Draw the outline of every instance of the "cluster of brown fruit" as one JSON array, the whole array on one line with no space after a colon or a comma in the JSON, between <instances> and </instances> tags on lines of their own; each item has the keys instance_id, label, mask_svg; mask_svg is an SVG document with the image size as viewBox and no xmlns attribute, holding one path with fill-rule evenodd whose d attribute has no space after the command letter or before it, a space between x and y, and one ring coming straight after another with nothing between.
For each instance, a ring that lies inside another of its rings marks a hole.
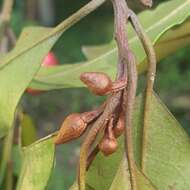
<instances>
[{"instance_id":1,"label":"cluster of brown fruit","mask_svg":"<svg viewBox=\"0 0 190 190\"><path fill-rule=\"evenodd\" d=\"M104 104L97 109L92 111L81 113L73 113L66 117L59 131L57 136L55 137L54 142L56 145L65 143L69 141L73 140L81 136L87 129L89 125L97 119L104 110L105 104ZM81 74L80 78L82 82L87 85L89 90L96 95L105 95L119 91L126 87L127 81L123 79L113 82L105 73L99 72L87 72ZM116 151L118 144L116 138L120 136L123 132L125 127L125 116L123 112L119 110L117 118L115 115L105 121L104 128L104 134L98 145L99 150L106 156L111 154Z\"/></svg>"}]
</instances>

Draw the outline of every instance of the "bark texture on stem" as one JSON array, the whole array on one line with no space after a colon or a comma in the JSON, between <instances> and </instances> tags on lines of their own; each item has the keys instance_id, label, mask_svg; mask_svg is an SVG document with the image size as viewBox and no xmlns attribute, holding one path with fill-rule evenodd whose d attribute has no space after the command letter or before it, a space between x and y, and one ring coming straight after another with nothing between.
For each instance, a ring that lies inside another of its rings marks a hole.
<instances>
[{"instance_id":1,"label":"bark texture on stem","mask_svg":"<svg viewBox=\"0 0 190 190\"><path fill-rule=\"evenodd\" d=\"M135 58L133 54L130 50L126 32L126 20L128 20L129 10L125 0L112 0L114 9L115 21L115 38L117 42L118 46L118 52L120 61L121 60L122 64L126 64L127 66L127 81L128 79L127 91L128 92L124 91L123 105L123 110L126 114L125 119L126 117L125 139L125 151L127 160L128 160L130 176L131 185L131 189L135 190L136 189L137 189L135 173L135 165L133 148L132 127L132 120L136 93L137 81L137 77L136 62Z\"/></svg>"},{"instance_id":2,"label":"bark texture on stem","mask_svg":"<svg viewBox=\"0 0 190 190\"><path fill-rule=\"evenodd\" d=\"M81 147L79 163L79 171L78 178L79 190L85 190L85 183L86 171L88 164L89 163L87 163L90 150L90 149L92 145L95 140L98 133L101 129L103 130L105 122L111 118L113 113L120 103L121 97L122 92L117 92L110 97L103 113L95 122L96 123L92 124L91 129L87 135Z\"/></svg>"}]
</instances>

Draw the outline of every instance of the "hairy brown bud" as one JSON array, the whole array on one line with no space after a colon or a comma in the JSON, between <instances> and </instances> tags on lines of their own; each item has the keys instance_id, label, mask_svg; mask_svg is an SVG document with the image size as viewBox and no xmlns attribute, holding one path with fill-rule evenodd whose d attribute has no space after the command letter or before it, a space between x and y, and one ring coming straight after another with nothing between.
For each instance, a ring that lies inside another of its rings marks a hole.
<instances>
[{"instance_id":1,"label":"hairy brown bud","mask_svg":"<svg viewBox=\"0 0 190 190\"><path fill-rule=\"evenodd\" d=\"M73 113L66 117L59 131L57 136L55 137L54 142L54 143L58 145L58 144L62 144L77 138L81 136L84 132L87 126L87 125L81 117L81 114L77 113Z\"/></svg>"},{"instance_id":2,"label":"hairy brown bud","mask_svg":"<svg viewBox=\"0 0 190 190\"><path fill-rule=\"evenodd\" d=\"M100 72L84 72L86 73L82 73L80 77L80 80L86 84L90 90L91 91L95 94L98 95L104 95L108 93L112 88L112 82L110 78L104 73Z\"/></svg>"}]
</instances>

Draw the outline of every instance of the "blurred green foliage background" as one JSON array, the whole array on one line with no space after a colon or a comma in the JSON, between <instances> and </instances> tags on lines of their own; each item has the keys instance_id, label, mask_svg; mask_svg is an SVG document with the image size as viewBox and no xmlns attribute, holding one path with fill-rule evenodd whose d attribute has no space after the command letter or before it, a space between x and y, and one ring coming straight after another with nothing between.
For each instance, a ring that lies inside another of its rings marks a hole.
<instances>
[{"instance_id":1,"label":"blurred green foliage background","mask_svg":"<svg viewBox=\"0 0 190 190\"><path fill-rule=\"evenodd\" d=\"M89 110L98 105L105 99L103 98L93 96L87 89L66 89L42 93L41 95L35 96L25 93L22 99L21 104L24 111L32 117L38 132L38 138L42 137L58 129L65 116L72 112L81 112ZM160 96L185 129L190 133L190 55L190 46L180 50L173 55L163 60L159 63L158 68L155 89ZM82 52L81 47L85 45L97 45L107 43L112 40L113 26L113 13L110 1L67 31L64 34L53 49L54 52L59 60L60 64L72 63L87 60ZM26 1L16 0L11 23L15 32L18 37L23 27L31 25L40 25L52 27L56 25L82 6L89 1L83 0L78 1L74 0L24 0ZM62 189L67 189L72 183L75 177L77 157L79 153L79 145L81 141L79 141L58 147L57 150L57 163L48 188L57 190ZM138 2L138 0L128 2L132 8L137 12L143 11L143 7ZM155 6L158 4L163 2L165 0L155 0ZM140 79L141 80L145 79L143 75Z\"/></svg>"}]
</instances>

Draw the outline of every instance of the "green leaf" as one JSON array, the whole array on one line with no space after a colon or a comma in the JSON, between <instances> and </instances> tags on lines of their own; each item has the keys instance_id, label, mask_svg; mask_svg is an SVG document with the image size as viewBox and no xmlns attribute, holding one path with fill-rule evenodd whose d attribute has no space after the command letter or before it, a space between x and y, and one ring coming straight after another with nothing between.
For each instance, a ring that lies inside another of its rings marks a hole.
<instances>
[{"instance_id":1,"label":"green leaf","mask_svg":"<svg viewBox=\"0 0 190 190\"><path fill-rule=\"evenodd\" d=\"M131 190L131 188L130 175L128 166L127 161L125 157L125 155L123 159L124 160L122 160L118 170L111 186L110 190ZM150 181L136 168L135 169L135 174L137 182L137 189L142 190L156 190L156 189Z\"/></svg>"},{"instance_id":2,"label":"green leaf","mask_svg":"<svg viewBox=\"0 0 190 190\"><path fill-rule=\"evenodd\" d=\"M8 134L5 138L3 144L2 152L2 156L0 160L1 161L0 164L0 188L4 179L8 163L11 159L11 155L12 149L13 144L12 144L13 142L14 128L11 128L8 133Z\"/></svg>"},{"instance_id":3,"label":"green leaf","mask_svg":"<svg viewBox=\"0 0 190 190\"><path fill-rule=\"evenodd\" d=\"M11 126L13 121L15 109L21 96L31 80L40 67L41 62L43 58L48 52L51 48L59 36L49 36L46 40L40 41L43 35L47 36L51 33L52 29L45 28L41 28L29 27L30 28L25 28L20 37L15 48L3 58L2 62L0 66L0 108L1 106L0 113L0 137L4 136L8 130Z\"/></svg>"},{"instance_id":4,"label":"green leaf","mask_svg":"<svg viewBox=\"0 0 190 190\"><path fill-rule=\"evenodd\" d=\"M119 164L123 157L124 147L123 138L120 138L119 141L120 146L119 146L117 151L113 154L107 157L106 157L101 153L98 154L90 167L88 172L87 175L87 185L96 190L101 189L101 190L105 190L109 189L111 185L119 166Z\"/></svg>"},{"instance_id":5,"label":"green leaf","mask_svg":"<svg viewBox=\"0 0 190 190\"><path fill-rule=\"evenodd\" d=\"M44 190L47 185L48 180L51 174L52 169L54 164L54 155L55 147L52 141L52 138L44 140L35 143L25 148L23 152L23 159L21 172L17 187L16 189L19 190Z\"/></svg>"},{"instance_id":6,"label":"green leaf","mask_svg":"<svg viewBox=\"0 0 190 190\"><path fill-rule=\"evenodd\" d=\"M87 57L91 58L84 63L70 64L50 69L46 68L41 68L40 72L36 76L32 82L30 86L33 88L45 89L46 90L60 88L79 87L83 86L79 79L80 73L87 71L102 71L107 73L113 77L115 72L116 65L117 59L117 49L113 40L110 44L103 46L99 48L91 48L91 50L86 49ZM184 0L173 0L164 3L154 10L149 11L145 11L139 15L140 20L148 35L153 43L155 44L162 35L167 31L173 27L182 23L189 16L190 12L190 1ZM159 51L158 57L162 58L173 52L177 49L189 44L190 40L189 36L190 32L190 27L182 28L178 28L169 32L166 38L161 39L162 43L158 45L157 51ZM131 48L135 53L138 59L138 69L140 73L146 69L146 62L142 62L145 60L146 56L142 47L131 26L129 26L128 31L129 40ZM167 47L170 51L163 51L163 47L166 47L166 42L168 43ZM172 46L172 43L175 43L175 46ZM171 39L173 35L175 38Z\"/></svg>"},{"instance_id":7,"label":"green leaf","mask_svg":"<svg viewBox=\"0 0 190 190\"><path fill-rule=\"evenodd\" d=\"M13 145L12 151L12 155L13 169L13 175L19 177L20 171L21 171L22 161L22 151L20 146L18 145Z\"/></svg>"},{"instance_id":8,"label":"green leaf","mask_svg":"<svg viewBox=\"0 0 190 190\"><path fill-rule=\"evenodd\" d=\"M143 141L145 148L144 155L140 155L143 159L144 170L143 171L148 178L155 184L158 189L173 189L177 190L186 189L190 189L190 183L189 179L190 173L190 139L184 130L167 109L160 100L156 96L152 96L151 104L148 121L149 125L146 132L147 141ZM138 118L141 120L143 117L142 112L139 112ZM142 126L139 121L135 121L138 122L137 128L141 128ZM137 138L136 141L140 141ZM135 136L138 138L138 135Z\"/></svg>"},{"instance_id":9,"label":"green leaf","mask_svg":"<svg viewBox=\"0 0 190 190\"><path fill-rule=\"evenodd\" d=\"M189 45L190 41L190 21L188 20L187 22L179 26L178 26L164 34L155 46L156 53L157 57L159 60L166 57L171 54L175 52L176 50L188 45Z\"/></svg>"},{"instance_id":10,"label":"green leaf","mask_svg":"<svg viewBox=\"0 0 190 190\"><path fill-rule=\"evenodd\" d=\"M22 119L20 124L21 128L21 134L22 142L22 146L26 146L31 144L32 143L37 140L37 132L34 124L32 118L28 115L23 113L22 115Z\"/></svg>"},{"instance_id":11,"label":"green leaf","mask_svg":"<svg viewBox=\"0 0 190 190\"><path fill-rule=\"evenodd\" d=\"M189 179L190 173L190 138L157 96L153 95L151 99L151 106L148 131L145 132L148 134L148 141L146 145L145 166L144 176L140 169L136 171L137 181L140 190L145 189L173 189L177 190L186 189L190 189L190 183ZM123 137L119 137L119 147L116 153L108 157L103 156L103 154L99 153L93 162L87 174L87 187L96 190L100 189L102 190L106 190L110 188L118 190L123 190L124 188L129 189L126 185L130 182L125 178L127 174L122 160L124 149L123 145L124 143ZM141 148L144 141L142 131L144 101L142 94L136 100L135 109L133 117L133 126L134 150L137 167L140 168L142 156L141 153L142 152Z\"/></svg>"},{"instance_id":12,"label":"green leaf","mask_svg":"<svg viewBox=\"0 0 190 190\"><path fill-rule=\"evenodd\" d=\"M0 123L0 137L1 137L7 134L9 128L11 128L13 120L16 107L23 93L35 74L39 69L42 61L45 56L50 50L55 43L64 31L102 4L106 0L102 0L96 1L92 0L73 15L61 23L55 28L31 27L25 28L20 37L14 49L0 60Z\"/></svg>"}]
</instances>

